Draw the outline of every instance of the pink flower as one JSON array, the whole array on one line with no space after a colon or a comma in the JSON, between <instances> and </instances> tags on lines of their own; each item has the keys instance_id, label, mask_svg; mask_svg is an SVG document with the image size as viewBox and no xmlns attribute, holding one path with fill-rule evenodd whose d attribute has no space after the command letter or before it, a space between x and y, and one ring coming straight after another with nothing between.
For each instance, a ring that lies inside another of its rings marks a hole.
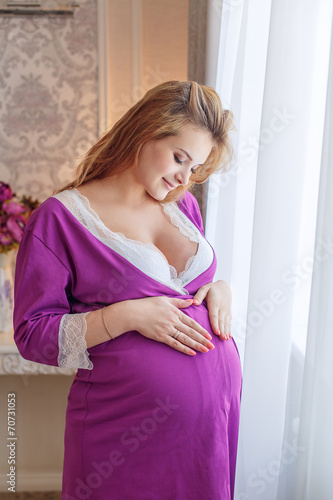
<instances>
[{"instance_id":1,"label":"pink flower","mask_svg":"<svg viewBox=\"0 0 333 500\"><path fill-rule=\"evenodd\" d=\"M7 228L9 232L12 236L15 241L20 242L21 239L26 225L26 219L21 215L13 215L11 216L10 216L7 222Z\"/></svg>"},{"instance_id":2,"label":"pink flower","mask_svg":"<svg viewBox=\"0 0 333 500\"><path fill-rule=\"evenodd\" d=\"M9 185L4 183L5 182L0 182L0 203L2 203L6 200L12 199L13 198L13 194L11 189Z\"/></svg>"},{"instance_id":3,"label":"pink flower","mask_svg":"<svg viewBox=\"0 0 333 500\"><path fill-rule=\"evenodd\" d=\"M11 245L13 242L14 241L12 235L10 233L6 232L7 233L1 232L0 235L0 243L5 246L7 245Z\"/></svg>"},{"instance_id":4,"label":"pink flower","mask_svg":"<svg viewBox=\"0 0 333 500\"><path fill-rule=\"evenodd\" d=\"M19 198L12 191L10 185L0 181L0 254L7 253L13 249L17 249L21 240L28 220L34 210L38 207L39 201L26 196Z\"/></svg>"},{"instance_id":5,"label":"pink flower","mask_svg":"<svg viewBox=\"0 0 333 500\"><path fill-rule=\"evenodd\" d=\"M22 213L25 212L26 209L21 205L15 202L10 200L6 200L3 204L2 206L2 210L8 214L11 215L17 215Z\"/></svg>"}]
</instances>

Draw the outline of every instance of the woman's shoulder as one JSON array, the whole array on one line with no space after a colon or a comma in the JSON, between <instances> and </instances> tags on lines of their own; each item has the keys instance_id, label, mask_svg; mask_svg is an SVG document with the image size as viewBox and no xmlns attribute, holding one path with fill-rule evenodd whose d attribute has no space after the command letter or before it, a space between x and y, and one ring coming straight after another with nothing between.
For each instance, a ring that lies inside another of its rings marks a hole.
<instances>
[{"instance_id":1,"label":"woman's shoulder","mask_svg":"<svg viewBox=\"0 0 333 500\"><path fill-rule=\"evenodd\" d=\"M194 222L201 232L203 234L203 224L200 210L198 202L194 195L186 190L183 196L177 203L181 211Z\"/></svg>"},{"instance_id":2,"label":"woman's shoulder","mask_svg":"<svg viewBox=\"0 0 333 500\"><path fill-rule=\"evenodd\" d=\"M30 229L35 226L42 221L54 219L63 211L63 206L56 197L50 196L37 207L33 212L29 219L27 227L29 226Z\"/></svg>"},{"instance_id":3,"label":"woman's shoulder","mask_svg":"<svg viewBox=\"0 0 333 500\"><path fill-rule=\"evenodd\" d=\"M67 208L56 197L52 196L41 203L41 205L34 211L29 219L23 234L20 245L25 253L28 246L37 240L41 243L43 248L46 248L58 257L66 267L70 255L77 241L81 241L86 232L82 225L80 225Z\"/></svg>"},{"instance_id":4,"label":"woman's shoulder","mask_svg":"<svg viewBox=\"0 0 333 500\"><path fill-rule=\"evenodd\" d=\"M50 196L37 207L29 218L26 228L26 230L36 235L41 239L44 239L45 235L49 234L53 231L62 232L73 223L73 217L61 201L54 196Z\"/></svg>"}]
</instances>

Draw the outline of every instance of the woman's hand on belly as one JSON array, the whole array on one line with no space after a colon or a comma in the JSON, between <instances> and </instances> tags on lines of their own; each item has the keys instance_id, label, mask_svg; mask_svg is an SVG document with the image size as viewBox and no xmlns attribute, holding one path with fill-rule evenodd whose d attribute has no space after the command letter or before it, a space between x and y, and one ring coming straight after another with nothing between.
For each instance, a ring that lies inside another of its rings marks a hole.
<instances>
[{"instance_id":1,"label":"woman's hand on belly","mask_svg":"<svg viewBox=\"0 0 333 500\"><path fill-rule=\"evenodd\" d=\"M144 336L159 342L164 343L179 351L189 355L196 355L195 350L202 352L207 352L215 347L209 340L212 338L210 334L194 320L180 310L193 304L193 299L182 300L182 299L159 296L128 301L132 304L128 311L130 316L129 320L132 325L132 329L137 331Z\"/></svg>"},{"instance_id":2,"label":"woman's hand on belly","mask_svg":"<svg viewBox=\"0 0 333 500\"><path fill-rule=\"evenodd\" d=\"M213 283L209 283L200 287L193 298L193 305L200 305L204 299L206 300L211 326L214 333L225 340L228 340L231 336L230 330L232 317L231 312L232 294L229 285L224 280L220 280Z\"/></svg>"}]
</instances>

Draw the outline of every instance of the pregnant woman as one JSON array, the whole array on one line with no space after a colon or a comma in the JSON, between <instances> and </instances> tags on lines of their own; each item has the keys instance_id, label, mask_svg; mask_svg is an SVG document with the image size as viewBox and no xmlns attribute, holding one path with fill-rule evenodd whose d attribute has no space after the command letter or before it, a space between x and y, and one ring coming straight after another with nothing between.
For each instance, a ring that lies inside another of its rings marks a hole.
<instances>
[{"instance_id":1,"label":"pregnant woman","mask_svg":"<svg viewBox=\"0 0 333 500\"><path fill-rule=\"evenodd\" d=\"M213 282L216 264L214 251L204 236L200 213L195 197L187 190L192 184L204 182L215 170L228 164L231 148L228 133L232 126L232 113L223 109L218 95L212 88L188 81L169 81L152 88L89 151L79 166L76 179L44 202L29 219L18 253L15 282L14 339L23 357L40 363L78 369L69 392L66 420L62 500L229 500L233 497L241 385L240 361L234 340L230 336L231 291L224 281Z\"/></svg>"}]
</instances>

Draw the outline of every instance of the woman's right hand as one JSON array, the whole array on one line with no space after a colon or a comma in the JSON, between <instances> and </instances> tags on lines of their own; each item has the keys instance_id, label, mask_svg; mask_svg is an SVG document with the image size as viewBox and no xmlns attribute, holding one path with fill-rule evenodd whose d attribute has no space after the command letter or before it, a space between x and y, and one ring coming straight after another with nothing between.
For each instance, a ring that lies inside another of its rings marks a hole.
<instances>
[{"instance_id":1,"label":"woman's right hand","mask_svg":"<svg viewBox=\"0 0 333 500\"><path fill-rule=\"evenodd\" d=\"M139 299L131 300L129 312L133 326L133 330L137 330L141 334L146 337L165 344L179 351L189 355L195 355L196 351L207 352L215 346L209 341L212 338L210 334L194 320L180 310L193 304L193 299L186 299L172 298L161 296Z\"/></svg>"}]
</instances>

